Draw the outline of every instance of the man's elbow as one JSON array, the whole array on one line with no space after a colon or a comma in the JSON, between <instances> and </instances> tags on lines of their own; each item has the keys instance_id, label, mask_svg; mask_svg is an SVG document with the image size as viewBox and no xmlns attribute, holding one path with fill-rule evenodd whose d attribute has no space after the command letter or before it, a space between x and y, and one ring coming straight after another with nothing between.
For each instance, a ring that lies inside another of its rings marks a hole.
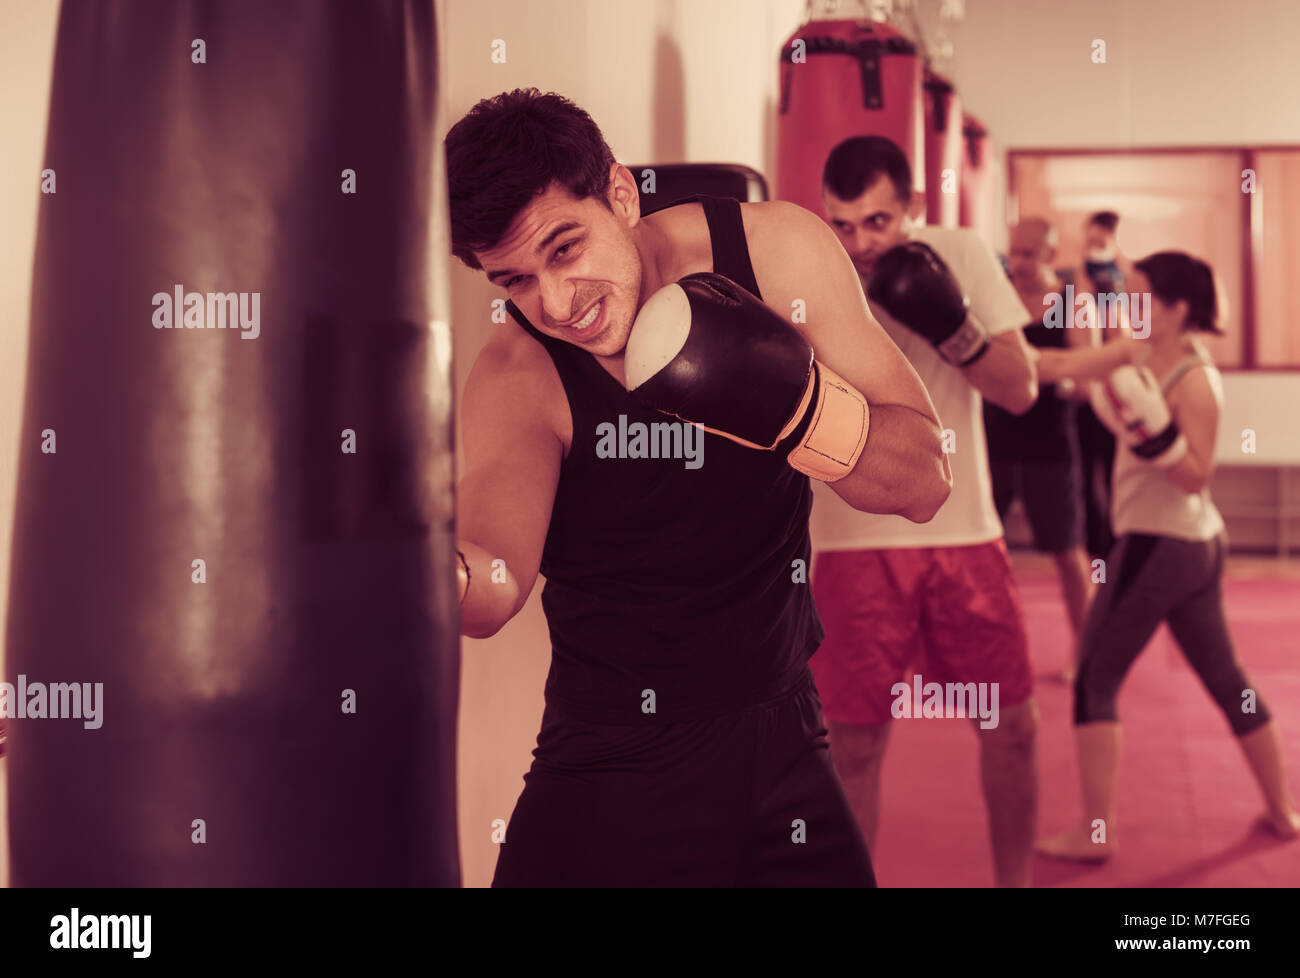
<instances>
[{"instance_id":1,"label":"man's elbow","mask_svg":"<svg viewBox=\"0 0 1300 978\"><path fill-rule=\"evenodd\" d=\"M1029 411L1037 401L1039 395L1038 380L1036 374L1031 372L1028 377L1002 391L998 399L999 405L1009 412L1015 415L1023 415Z\"/></svg>"},{"instance_id":2,"label":"man's elbow","mask_svg":"<svg viewBox=\"0 0 1300 978\"><path fill-rule=\"evenodd\" d=\"M505 625L504 621L470 623L462 621L460 633L464 637L475 639L485 639L493 637Z\"/></svg>"},{"instance_id":3,"label":"man's elbow","mask_svg":"<svg viewBox=\"0 0 1300 978\"><path fill-rule=\"evenodd\" d=\"M917 479L913 484L913 492L905 508L899 510L898 514L915 523L925 523L931 520L947 500L952 490L952 476L949 466L942 462L937 466L930 467L923 477Z\"/></svg>"},{"instance_id":4,"label":"man's elbow","mask_svg":"<svg viewBox=\"0 0 1300 978\"><path fill-rule=\"evenodd\" d=\"M470 605L473 597L472 607L461 606L460 634L466 638L485 639L493 637L517 614L526 600L527 594L523 593L512 576L507 575L507 580L494 584L488 595L467 595L466 605Z\"/></svg>"}]
</instances>

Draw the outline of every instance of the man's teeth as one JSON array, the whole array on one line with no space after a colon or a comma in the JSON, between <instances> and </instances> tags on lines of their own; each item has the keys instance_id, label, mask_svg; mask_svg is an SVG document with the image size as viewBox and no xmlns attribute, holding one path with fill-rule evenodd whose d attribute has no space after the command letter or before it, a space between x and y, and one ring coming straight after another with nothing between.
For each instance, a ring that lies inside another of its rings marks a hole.
<instances>
[{"instance_id":1,"label":"man's teeth","mask_svg":"<svg viewBox=\"0 0 1300 978\"><path fill-rule=\"evenodd\" d=\"M599 315L604 300L596 304L588 314L582 320L575 324L573 328L578 329L585 329L593 323Z\"/></svg>"}]
</instances>

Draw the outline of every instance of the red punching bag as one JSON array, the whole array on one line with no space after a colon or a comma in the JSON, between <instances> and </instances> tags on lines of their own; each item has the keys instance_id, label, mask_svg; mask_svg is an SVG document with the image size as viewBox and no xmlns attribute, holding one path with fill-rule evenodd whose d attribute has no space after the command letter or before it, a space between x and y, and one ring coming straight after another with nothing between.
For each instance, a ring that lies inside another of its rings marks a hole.
<instances>
[{"instance_id":1,"label":"red punching bag","mask_svg":"<svg viewBox=\"0 0 1300 978\"><path fill-rule=\"evenodd\" d=\"M967 112L963 114L963 135L964 149L961 171L960 226L976 229L989 243L997 240L995 204L997 168L987 131L977 117Z\"/></svg>"},{"instance_id":2,"label":"red punching bag","mask_svg":"<svg viewBox=\"0 0 1300 978\"><path fill-rule=\"evenodd\" d=\"M777 197L798 204L824 217L821 195L821 174L830 151L845 138L862 135L884 136L899 145L908 156L918 188L924 178L921 91L922 67L914 43L891 25L865 20L812 20L801 27L787 40L781 51L777 153Z\"/></svg>"},{"instance_id":3,"label":"red punching bag","mask_svg":"<svg viewBox=\"0 0 1300 978\"><path fill-rule=\"evenodd\" d=\"M454 769L458 671L447 295L433 261L446 262L445 199L435 113L439 100L433 0L326 5L313 0L242 3L77 1L60 11L40 204L8 618L9 787L13 886L459 886Z\"/></svg>"},{"instance_id":4,"label":"red punching bag","mask_svg":"<svg viewBox=\"0 0 1300 978\"><path fill-rule=\"evenodd\" d=\"M959 220L961 189L960 180L963 154L962 131L963 118L958 94L950 81L937 73L926 71L924 82L926 199L927 223L934 226L957 227Z\"/></svg>"}]
</instances>

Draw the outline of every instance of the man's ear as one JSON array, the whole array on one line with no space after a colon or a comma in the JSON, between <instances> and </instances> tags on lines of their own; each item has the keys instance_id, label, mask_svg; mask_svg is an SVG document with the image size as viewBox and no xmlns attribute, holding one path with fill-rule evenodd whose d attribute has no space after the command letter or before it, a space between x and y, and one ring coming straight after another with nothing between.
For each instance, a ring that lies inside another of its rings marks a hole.
<instances>
[{"instance_id":1,"label":"man's ear","mask_svg":"<svg viewBox=\"0 0 1300 978\"><path fill-rule=\"evenodd\" d=\"M610 172L610 184L607 196L607 200L612 212L630 228L636 225L640 218L640 197L635 179L628 168L622 164L614 163Z\"/></svg>"},{"instance_id":2,"label":"man's ear","mask_svg":"<svg viewBox=\"0 0 1300 978\"><path fill-rule=\"evenodd\" d=\"M924 192L913 190L907 213L908 219L914 222L918 221L922 218L926 211L926 196Z\"/></svg>"}]
</instances>

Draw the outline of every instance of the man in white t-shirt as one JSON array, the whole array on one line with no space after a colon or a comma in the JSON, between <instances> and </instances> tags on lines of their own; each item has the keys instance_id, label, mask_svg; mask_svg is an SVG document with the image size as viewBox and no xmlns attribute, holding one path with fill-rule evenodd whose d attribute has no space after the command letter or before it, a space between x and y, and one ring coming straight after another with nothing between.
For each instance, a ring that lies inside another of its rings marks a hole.
<instances>
[{"instance_id":1,"label":"man in white t-shirt","mask_svg":"<svg viewBox=\"0 0 1300 978\"><path fill-rule=\"evenodd\" d=\"M848 139L832 150L822 178L826 214L861 276L873 313L912 364L928 390L941 423L954 482L950 497L928 524L856 511L816 486L811 535L816 555L812 577L815 602L826 629L826 639L811 661L830 734L832 757L870 848L878 819L880 770L891 717L932 716L937 703L948 704L943 713L975 718L997 883L1003 886L1028 886L1036 807L1035 741L1037 717L1024 623L992 494L983 427L981 395L1013 413L1024 413L1038 397L1035 372L1021 330L1031 319L990 248L971 230L913 226L924 199L913 192L910 166L900 147L875 136ZM930 683L938 683L945 696L936 702ZM910 666L919 678L904 683Z\"/></svg>"}]
</instances>

